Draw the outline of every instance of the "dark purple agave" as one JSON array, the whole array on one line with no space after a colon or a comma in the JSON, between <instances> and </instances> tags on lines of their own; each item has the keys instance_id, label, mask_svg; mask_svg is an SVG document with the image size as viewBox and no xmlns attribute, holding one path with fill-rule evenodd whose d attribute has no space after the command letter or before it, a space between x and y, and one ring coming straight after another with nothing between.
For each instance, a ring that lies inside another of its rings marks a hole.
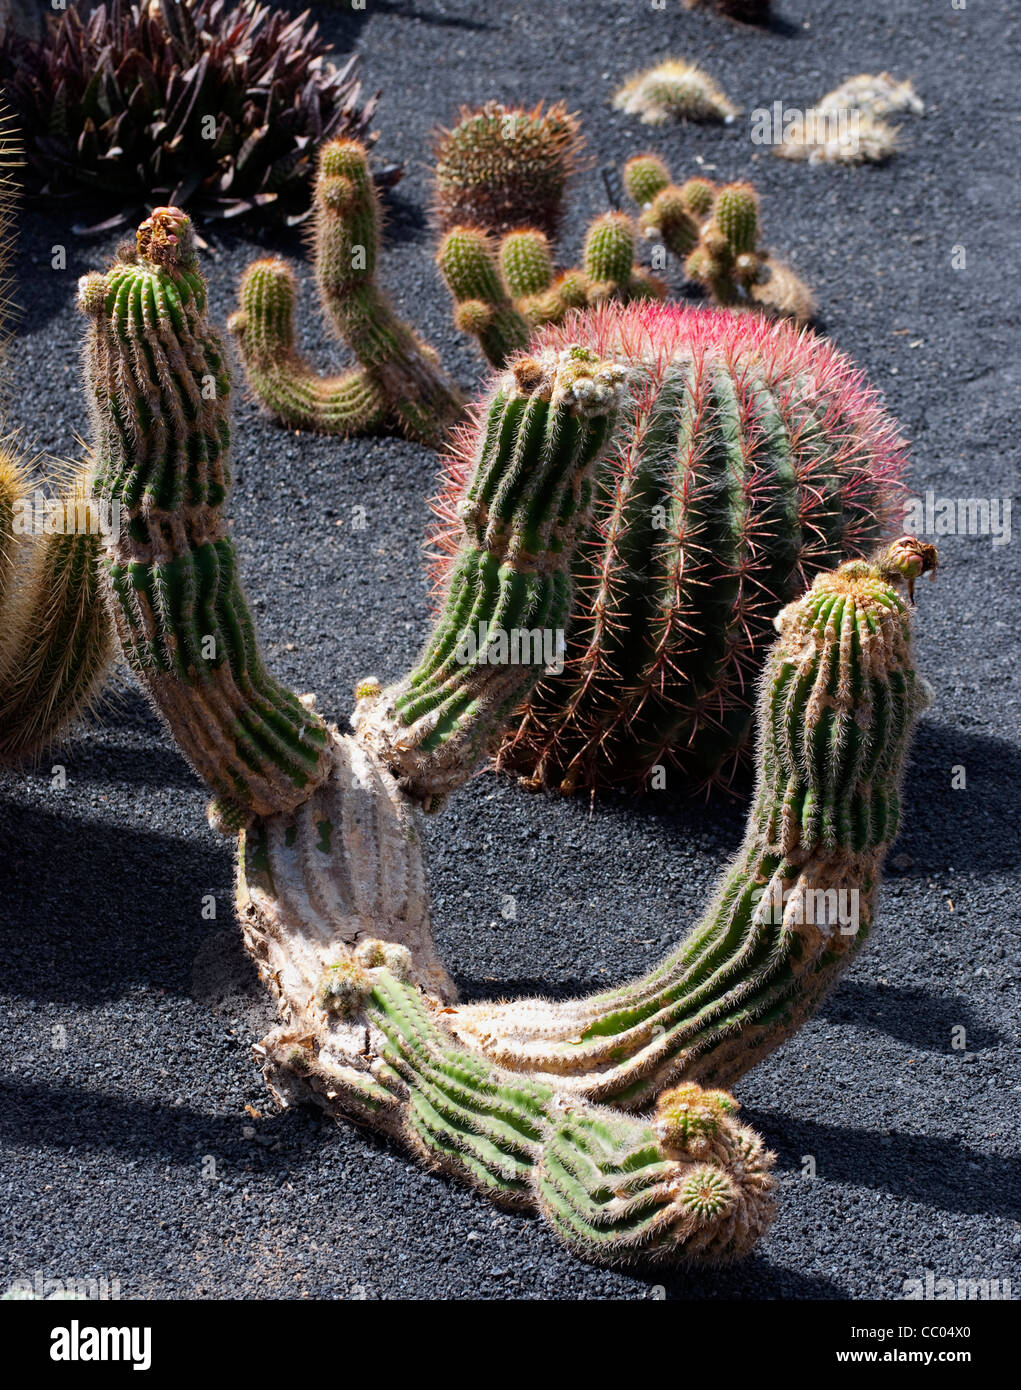
<instances>
[{"instance_id":1,"label":"dark purple agave","mask_svg":"<svg viewBox=\"0 0 1021 1390\"><path fill-rule=\"evenodd\" d=\"M73 6L51 23L40 42L10 34L0 46L0 69L7 99L23 125L29 191L44 197L63 197L87 189L116 200L121 213L104 227L156 205L186 206L198 217L217 218L257 215L297 220L308 210L316 151L321 142L340 136L366 141L377 97L362 102L354 56L337 68L327 57L330 50L306 12L297 17L253 0L142 0L134 5L112 0L83 18ZM383 173L383 181L395 182L398 168Z\"/></svg>"}]
</instances>

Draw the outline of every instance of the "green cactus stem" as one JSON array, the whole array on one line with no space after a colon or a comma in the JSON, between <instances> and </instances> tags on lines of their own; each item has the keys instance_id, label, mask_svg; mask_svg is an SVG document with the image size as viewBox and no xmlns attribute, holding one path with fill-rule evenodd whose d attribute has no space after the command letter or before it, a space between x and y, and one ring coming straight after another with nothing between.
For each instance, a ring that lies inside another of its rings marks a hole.
<instances>
[{"instance_id":1,"label":"green cactus stem","mask_svg":"<svg viewBox=\"0 0 1021 1390\"><path fill-rule=\"evenodd\" d=\"M0 439L0 766L34 762L92 709L109 670L113 652L112 635L97 569L100 546L98 510L90 502L85 467L59 468L46 494L19 450L14 434ZM0 363L7 346L11 264L14 252L19 185L14 171L23 163L20 139L7 113L0 106Z\"/></svg>"},{"instance_id":2,"label":"green cactus stem","mask_svg":"<svg viewBox=\"0 0 1021 1390\"><path fill-rule=\"evenodd\" d=\"M710 908L678 949L649 975L618 990L561 1005L535 999L504 1005L477 1004L461 1008L452 1025L463 1040L483 1050L502 1066L551 1075L583 1096L628 1107L642 1106L677 1080L729 1086L801 1026L865 943L873 925L883 859L900 826L902 776L913 724L927 700L911 651L910 612L895 586L936 565L933 550L905 537L870 561L852 561L817 578L809 592L778 615L778 638L767 661L758 710L758 786L742 850L722 878Z\"/></svg>"},{"instance_id":3,"label":"green cactus stem","mask_svg":"<svg viewBox=\"0 0 1021 1390\"><path fill-rule=\"evenodd\" d=\"M353 141L333 141L321 151L315 190L314 260L317 289L326 315L357 361L357 367L336 377L320 377L297 348L295 334L296 286L292 270L275 257L250 264L241 280L239 309L229 320L251 389L270 414L289 427L340 436L392 430L435 447L461 411L461 397L440 368L436 354L400 319L376 282L381 217L378 195L369 172L364 147Z\"/></svg>"},{"instance_id":4,"label":"green cactus stem","mask_svg":"<svg viewBox=\"0 0 1021 1390\"><path fill-rule=\"evenodd\" d=\"M229 477L229 378L220 341L205 319L206 293L183 212L157 208L108 274L84 277L79 300L89 318L88 367L98 491L123 505L126 521L111 546L106 569L124 651L180 746L216 794L215 821L238 837L238 912L247 944L279 1002L283 1023L256 1048L280 1103L312 1096L332 1114L365 1123L405 1144L424 1165L465 1181L498 1204L536 1211L579 1256L605 1263L726 1259L748 1251L772 1218L772 1156L735 1118L731 1099L686 1097L704 1122L681 1127L672 1098L663 1114L641 1121L564 1099L557 1084L505 1072L456 1040L443 1023L454 989L431 943L418 799L407 796L370 738L342 736L267 674L261 663L222 518ZM582 350L518 364L494 397L465 522L461 599L444 618L405 691L411 704L434 702L428 714L402 707L411 738L434 743L449 781L451 744L470 761L502 703L534 680L534 666L522 662L513 672L452 677L446 709L436 718L446 643L469 626L477 590L501 619L548 620L567 610L571 552L591 501L591 474L623 388L621 372ZM379 704L367 685L360 703Z\"/></svg>"},{"instance_id":5,"label":"green cactus stem","mask_svg":"<svg viewBox=\"0 0 1021 1390\"><path fill-rule=\"evenodd\" d=\"M627 369L632 387L598 466L593 514L573 561L574 590L564 670L546 673L509 723L498 764L540 786L569 790L623 785L648 790L726 784L749 752L754 683L772 636L772 618L820 571L873 549L894 513L905 451L896 429L854 367L825 341L761 316L656 304L608 305L536 335L532 350L541 353L581 348ZM448 460L431 539L441 596L463 538L461 514L480 438L476 428Z\"/></svg>"},{"instance_id":6,"label":"green cactus stem","mask_svg":"<svg viewBox=\"0 0 1021 1390\"><path fill-rule=\"evenodd\" d=\"M626 371L579 346L535 358L521 357L501 379L484 409L471 478L459 510L462 537L444 606L417 667L397 686L359 701L354 720L356 730L396 771L404 788L423 801L442 796L459 783L502 735L508 717L547 664L557 661L571 604L571 558L592 503L591 475L626 394Z\"/></svg>"},{"instance_id":7,"label":"green cactus stem","mask_svg":"<svg viewBox=\"0 0 1021 1390\"><path fill-rule=\"evenodd\" d=\"M194 768L213 789L227 816L244 817L294 807L328 770L326 727L315 713L265 671L239 580L234 546L227 536L222 510L230 479L229 371L223 345L205 318L206 288L197 267L190 221L179 209L160 208L139 227L136 252L129 246L107 274L82 277L78 302L91 322L87 352L97 494L122 508L122 526L109 548L107 570L118 631L127 660Z\"/></svg>"},{"instance_id":8,"label":"green cactus stem","mask_svg":"<svg viewBox=\"0 0 1021 1390\"><path fill-rule=\"evenodd\" d=\"M765 252L760 245L760 212L758 195L750 183L738 182L718 188L706 179L694 178L679 187L671 182L665 164L654 155L638 156L625 167L624 185L641 210L638 226L645 239L659 240L670 254L683 262L686 278L700 285L714 303L735 310L760 310L769 314L809 322L816 314L815 298L809 288L788 267Z\"/></svg>"}]
</instances>

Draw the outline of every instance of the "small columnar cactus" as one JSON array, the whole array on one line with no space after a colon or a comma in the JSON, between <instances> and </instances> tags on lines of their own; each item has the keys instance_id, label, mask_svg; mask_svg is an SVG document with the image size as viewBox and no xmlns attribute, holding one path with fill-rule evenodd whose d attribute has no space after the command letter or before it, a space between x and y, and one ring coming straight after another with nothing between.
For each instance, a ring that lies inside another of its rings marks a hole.
<instances>
[{"instance_id":1,"label":"small columnar cactus","mask_svg":"<svg viewBox=\"0 0 1021 1390\"><path fill-rule=\"evenodd\" d=\"M571 310L605 303L664 298L666 284L635 263L637 228L627 214L611 211L593 220L586 234L581 267L555 274L549 242L541 231L522 227L503 236L498 243L485 229L466 226L452 228L439 244L437 262L455 303L455 325L475 338L491 366L503 367L515 352L526 348L536 327L561 323Z\"/></svg>"},{"instance_id":2,"label":"small columnar cactus","mask_svg":"<svg viewBox=\"0 0 1021 1390\"><path fill-rule=\"evenodd\" d=\"M694 64L681 60L667 60L632 77L613 96L613 106L627 114L640 116L644 124L660 125L672 120L687 120L706 123L731 123L738 113L738 109L711 78Z\"/></svg>"},{"instance_id":3,"label":"small columnar cactus","mask_svg":"<svg viewBox=\"0 0 1021 1390\"><path fill-rule=\"evenodd\" d=\"M653 787L726 781L749 749L754 681L767 651L773 616L821 570L874 548L894 510L905 451L895 427L855 367L823 340L760 316L658 305L605 306L535 336L533 356L582 349L627 369L629 393L599 464L593 516L573 560L574 590L563 670L545 674L508 726L497 761L535 785L572 789L624 784ZM447 466L432 537L436 579L450 592L451 556L460 549L461 519L479 436L477 427L465 434Z\"/></svg>"},{"instance_id":4,"label":"small columnar cactus","mask_svg":"<svg viewBox=\"0 0 1021 1390\"><path fill-rule=\"evenodd\" d=\"M872 929L884 856L899 830L905 757L915 719L927 702L926 686L916 673L911 649L910 608L896 589L936 566L934 549L906 536L870 561L854 560L818 577L807 594L781 611L762 683L758 711L758 786L743 848L722 878L707 913L673 954L646 977L609 993L559 1005L535 998L506 1005L474 1004L459 1010L454 1031L505 1067L556 1076L558 1083L594 1100L630 1107L643 1106L676 1081L729 1086L803 1024L859 950ZM659 1098L657 1130L663 1143L677 1137L694 1153L711 1144L730 1114L731 1097L690 1084Z\"/></svg>"},{"instance_id":5,"label":"small columnar cactus","mask_svg":"<svg viewBox=\"0 0 1021 1390\"><path fill-rule=\"evenodd\" d=\"M378 195L369 172L364 147L354 141L334 141L321 151L315 190L314 254L316 282L323 310L360 365L336 377L320 377L298 350L295 340L296 283L289 265L275 257L256 261L245 271L240 288L240 308L229 320L252 392L270 413L288 427L339 436L392 430L434 447L461 410L460 395L442 371L436 355L397 314L376 282L381 217Z\"/></svg>"},{"instance_id":6,"label":"small columnar cactus","mask_svg":"<svg viewBox=\"0 0 1021 1390\"><path fill-rule=\"evenodd\" d=\"M577 119L561 102L544 108L542 102L530 110L490 102L478 109L462 107L457 125L436 133L434 144L435 163L433 201L434 217L441 232L462 225L478 226L500 234L527 224L555 238L563 215L565 191L584 145Z\"/></svg>"},{"instance_id":7,"label":"small columnar cactus","mask_svg":"<svg viewBox=\"0 0 1021 1390\"><path fill-rule=\"evenodd\" d=\"M216 796L215 823L238 838L238 911L247 944L279 999L284 1022L256 1047L273 1092L283 1104L307 1098L403 1142L425 1165L467 1182L496 1203L536 1211L580 1256L603 1262L729 1258L749 1250L772 1218L772 1154L713 1097L705 1102L720 1120L711 1137L565 1100L556 1083L507 1072L455 1039L443 1021L454 989L431 944L418 811L423 801L464 781L542 665L536 656L509 666L458 653L482 613L496 623L559 623L570 606L571 554L592 506L592 475L625 395L625 371L580 346L516 363L495 392L474 462L451 598L415 671L387 693L370 680L360 684L355 736L343 736L270 676L260 658L223 515L229 479L229 377L219 336L210 328L189 220L179 209L157 208L108 274L84 277L79 301L90 322L87 358L98 490L126 507L127 523L110 543L106 571L124 651L176 740Z\"/></svg>"},{"instance_id":8,"label":"small columnar cactus","mask_svg":"<svg viewBox=\"0 0 1021 1390\"><path fill-rule=\"evenodd\" d=\"M683 261L686 278L701 285L715 304L734 309L757 309L806 322L813 318L817 309L811 292L788 267L767 254L759 245L760 201L752 185L740 181L719 188L703 178L693 178L680 187L672 184L666 164L655 155L641 155L629 161L624 170L624 184L630 196L642 209L638 225L646 238L659 240L672 255Z\"/></svg>"}]
</instances>

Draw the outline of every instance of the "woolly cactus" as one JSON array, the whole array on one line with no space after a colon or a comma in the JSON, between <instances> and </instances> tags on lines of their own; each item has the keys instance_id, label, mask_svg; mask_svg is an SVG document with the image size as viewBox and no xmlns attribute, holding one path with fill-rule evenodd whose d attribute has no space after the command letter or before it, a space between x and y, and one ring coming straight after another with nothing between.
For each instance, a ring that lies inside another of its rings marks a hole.
<instances>
[{"instance_id":1,"label":"woolly cactus","mask_svg":"<svg viewBox=\"0 0 1021 1390\"><path fill-rule=\"evenodd\" d=\"M436 356L396 314L375 279L380 227L380 208L363 147L354 141L335 141L321 151L315 191L315 271L320 300L331 322L360 365L337 377L321 378L295 347L295 279L286 263L276 259L259 260L248 267L240 285L240 308L227 323L235 337L251 389L266 409L286 426L320 433L345 435L391 430L430 445L437 445L460 410L460 397L441 369Z\"/></svg>"},{"instance_id":2,"label":"woolly cactus","mask_svg":"<svg viewBox=\"0 0 1021 1390\"><path fill-rule=\"evenodd\" d=\"M734 1107L709 1096L703 1108L719 1116L713 1133L622 1116L580 1102L567 1105L556 1083L507 1073L453 1038L443 1020L454 989L431 944L418 812L420 802L464 780L501 726L505 712L534 681L542 662L496 663L457 655L481 613L496 623L558 623L570 606L571 555L592 503L592 475L624 395L624 371L581 347L519 361L496 390L474 463L452 596L416 670L389 693L362 682L354 736L341 736L268 674L260 659L222 514L229 478L229 379L219 338L209 325L187 217L166 207L141 224L135 255L127 251L107 274L84 277L79 302L91 321L88 355L98 489L127 509L128 522L110 548L107 572L124 651L179 744L215 794L214 820L238 839L238 909L247 944L278 997L285 1021L256 1048L279 1101L313 1097L333 1114L354 1118L404 1142L423 1163L461 1179L498 1203L536 1210L577 1253L592 1260L723 1258L747 1252L770 1221L772 1156L734 1118Z\"/></svg>"},{"instance_id":3,"label":"woolly cactus","mask_svg":"<svg viewBox=\"0 0 1021 1390\"><path fill-rule=\"evenodd\" d=\"M935 566L934 550L906 536L870 561L852 561L817 577L810 591L778 614L779 635L768 657L758 707L758 786L743 848L720 882L709 910L675 952L645 978L590 999L555 1005L537 998L506 1005L477 1004L461 1008L452 1026L462 1039L482 1048L503 1066L556 1076L558 1084L589 1098L630 1107L644 1105L675 1080L728 1086L779 1045L810 1016L868 937L873 924L883 859L899 828L901 779L912 726L927 697L912 658L909 608L895 589ZM660 1098L660 1133L679 1136L693 1152L730 1114L731 1098L691 1086Z\"/></svg>"},{"instance_id":4,"label":"woolly cactus","mask_svg":"<svg viewBox=\"0 0 1021 1390\"><path fill-rule=\"evenodd\" d=\"M661 125L670 120L688 120L707 123L730 123L739 111L711 78L694 64L681 60L668 60L634 76L614 94L613 106L627 114L640 116L645 124Z\"/></svg>"},{"instance_id":5,"label":"woolly cactus","mask_svg":"<svg viewBox=\"0 0 1021 1390\"><path fill-rule=\"evenodd\" d=\"M438 131L435 138L434 215L441 232L463 224L482 227L500 235L524 224L538 229L554 238L563 215L563 200L568 181L577 168L584 143L576 118L561 102L544 109L542 103L530 110L491 102L478 109L461 107L459 122L452 128Z\"/></svg>"},{"instance_id":6,"label":"woolly cactus","mask_svg":"<svg viewBox=\"0 0 1021 1390\"><path fill-rule=\"evenodd\" d=\"M772 145L774 153L784 158L819 163L884 163L900 149L899 128L890 126L884 118L896 112L924 113L924 106L909 80L899 81L886 72L877 75L861 74L849 79L827 94L800 120L785 126L782 143Z\"/></svg>"},{"instance_id":7,"label":"woolly cactus","mask_svg":"<svg viewBox=\"0 0 1021 1390\"><path fill-rule=\"evenodd\" d=\"M593 517L573 562L575 589L563 671L545 675L507 728L498 763L540 785L569 789L624 783L647 788L679 779L693 786L726 780L748 749L754 680L765 656L774 615L821 570L873 548L893 511L905 454L894 425L850 362L822 340L755 316L660 305L606 306L539 333L531 349L540 356L579 347L628 369L631 391L598 467ZM460 545L460 519L481 426L473 428L449 460L433 533L436 578L450 590L451 557Z\"/></svg>"}]
</instances>

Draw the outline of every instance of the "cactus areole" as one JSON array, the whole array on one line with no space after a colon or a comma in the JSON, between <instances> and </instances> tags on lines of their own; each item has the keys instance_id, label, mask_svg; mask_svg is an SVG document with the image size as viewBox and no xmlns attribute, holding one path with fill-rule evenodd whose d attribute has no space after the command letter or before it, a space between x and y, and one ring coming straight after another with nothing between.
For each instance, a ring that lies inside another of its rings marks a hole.
<instances>
[{"instance_id":1,"label":"cactus areole","mask_svg":"<svg viewBox=\"0 0 1021 1390\"><path fill-rule=\"evenodd\" d=\"M565 669L543 677L509 723L497 762L538 785L568 790L617 784L650 787L727 783L749 751L755 681L773 632L772 619L822 571L875 548L895 510L907 450L894 423L855 366L825 340L784 322L768 322L753 314L641 302L578 313L533 338L532 354L581 347L626 369L631 387L597 470L592 518L575 556ZM479 424L464 430L444 473L433 532L434 577L446 588Z\"/></svg>"}]
</instances>

